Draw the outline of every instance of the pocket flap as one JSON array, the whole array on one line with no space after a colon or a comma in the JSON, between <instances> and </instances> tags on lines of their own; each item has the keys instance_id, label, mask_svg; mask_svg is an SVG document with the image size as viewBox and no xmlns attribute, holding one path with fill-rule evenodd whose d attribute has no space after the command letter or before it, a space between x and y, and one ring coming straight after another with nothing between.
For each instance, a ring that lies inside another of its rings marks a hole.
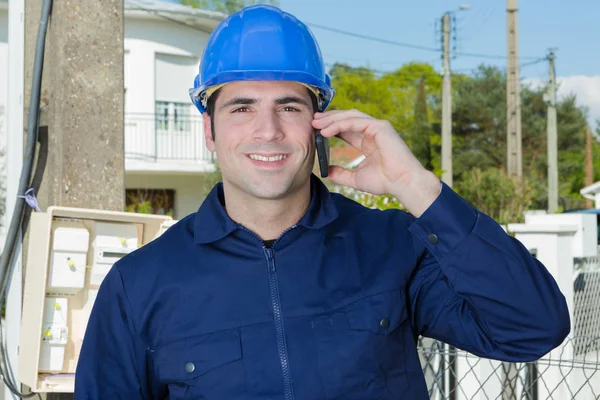
<instances>
[{"instance_id":1,"label":"pocket flap","mask_svg":"<svg viewBox=\"0 0 600 400\"><path fill-rule=\"evenodd\" d=\"M154 361L159 378L163 383L174 382L181 382L195 378L216 368L242 358L240 332L238 328L234 330L222 331L189 338L169 344L155 351Z\"/></svg>"},{"instance_id":2,"label":"pocket flap","mask_svg":"<svg viewBox=\"0 0 600 400\"><path fill-rule=\"evenodd\" d=\"M351 329L360 330L365 330L381 334L388 334L392 332L405 321L408 315L404 298L400 290L393 290L364 298L348 306L347 313L349 324Z\"/></svg>"}]
</instances>

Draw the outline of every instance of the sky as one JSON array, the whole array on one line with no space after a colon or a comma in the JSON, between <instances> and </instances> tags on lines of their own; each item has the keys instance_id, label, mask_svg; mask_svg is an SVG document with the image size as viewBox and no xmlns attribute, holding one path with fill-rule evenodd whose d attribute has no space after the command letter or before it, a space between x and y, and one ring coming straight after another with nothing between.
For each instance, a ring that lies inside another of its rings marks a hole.
<instances>
[{"instance_id":1,"label":"sky","mask_svg":"<svg viewBox=\"0 0 600 400\"><path fill-rule=\"evenodd\" d=\"M372 0L280 0L281 8L295 15L306 23L317 24L365 35L437 49L439 51L423 51L354 38L310 26L320 43L326 62L345 61L351 64L368 65L375 69L384 70L394 69L406 62L417 60L432 62L439 68L441 43L440 20L444 12L458 9L461 4L471 4L468 11L455 11L456 44L458 53L476 53L504 57L507 51L506 0L474 0L467 2L448 0ZM519 55L524 63L545 57L549 48L556 47L556 69L559 76L600 75L600 26L597 22L597 17L600 13L600 0L520 0L518 15L518 37ZM470 57L458 55L452 61L452 68L456 70L471 69L483 62L496 65L506 66L506 59L498 58ZM547 62L523 68L522 77L542 77L547 74Z\"/></svg>"},{"instance_id":2,"label":"sky","mask_svg":"<svg viewBox=\"0 0 600 400\"><path fill-rule=\"evenodd\" d=\"M355 66L366 66L381 71L390 71L412 61L430 62L439 72L441 64L441 42L440 21L444 12L454 12L451 70L463 73L470 71L483 63L506 68L507 36L506 0L474 0L470 1L438 0L280 0L280 7L309 25L319 42L326 64L342 62ZM572 93L577 94L580 104L590 108L590 123L600 116L600 25L596 22L600 11L600 0L520 0L518 15L518 51L522 66L520 76L524 81L540 84L548 81L548 61L534 62L545 57L549 48L555 48L555 66L559 82L559 97ZM425 47L432 50L423 50L358 38L321 29L317 25L381 39ZM470 10L459 10L462 4L470 4ZM482 56L469 56L462 53L480 54Z\"/></svg>"}]
</instances>

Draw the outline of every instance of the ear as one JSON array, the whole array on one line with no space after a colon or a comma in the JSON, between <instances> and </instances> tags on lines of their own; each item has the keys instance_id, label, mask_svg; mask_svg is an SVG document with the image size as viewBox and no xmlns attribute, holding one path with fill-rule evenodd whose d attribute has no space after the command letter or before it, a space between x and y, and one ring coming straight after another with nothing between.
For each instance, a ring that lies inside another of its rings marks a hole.
<instances>
[{"instance_id":1,"label":"ear","mask_svg":"<svg viewBox=\"0 0 600 400\"><path fill-rule=\"evenodd\" d=\"M215 143L212 137L212 132L211 119L209 115L205 112L203 115L203 119L204 133L206 145L207 149L211 152L215 152L216 150Z\"/></svg>"}]
</instances>

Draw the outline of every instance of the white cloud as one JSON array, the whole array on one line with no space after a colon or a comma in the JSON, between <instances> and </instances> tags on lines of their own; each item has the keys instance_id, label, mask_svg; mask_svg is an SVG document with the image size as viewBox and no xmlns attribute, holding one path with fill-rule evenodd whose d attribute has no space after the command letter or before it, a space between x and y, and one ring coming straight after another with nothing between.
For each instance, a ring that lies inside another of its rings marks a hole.
<instances>
[{"instance_id":1,"label":"white cloud","mask_svg":"<svg viewBox=\"0 0 600 400\"><path fill-rule=\"evenodd\" d=\"M557 94L560 99L573 94L576 96L577 104L588 108L588 121L594 131L596 127L596 119L600 119L600 76L592 76L574 75L566 77L560 77L557 79L559 88ZM534 87L538 87L548 82L537 79L524 79L523 83L532 85Z\"/></svg>"}]
</instances>

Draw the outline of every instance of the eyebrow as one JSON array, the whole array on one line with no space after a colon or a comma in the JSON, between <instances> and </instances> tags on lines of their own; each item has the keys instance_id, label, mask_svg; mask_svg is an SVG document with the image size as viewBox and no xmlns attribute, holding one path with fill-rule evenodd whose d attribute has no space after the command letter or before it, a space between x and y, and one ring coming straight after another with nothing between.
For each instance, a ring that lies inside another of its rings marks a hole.
<instances>
[{"instance_id":1,"label":"eyebrow","mask_svg":"<svg viewBox=\"0 0 600 400\"><path fill-rule=\"evenodd\" d=\"M222 109L236 105L250 105L258 103L258 100L254 98L237 97L229 100L224 103L220 108ZM286 96L275 100L275 104L280 105L295 103L304 105L310 108L309 102L302 98L294 96Z\"/></svg>"},{"instance_id":2,"label":"eyebrow","mask_svg":"<svg viewBox=\"0 0 600 400\"><path fill-rule=\"evenodd\" d=\"M220 108L221 109L236 105L249 105L254 104L258 102L256 99L250 98L243 98L239 97L237 98L233 98L225 102Z\"/></svg>"},{"instance_id":3,"label":"eyebrow","mask_svg":"<svg viewBox=\"0 0 600 400\"><path fill-rule=\"evenodd\" d=\"M292 96L288 96L286 97L280 98L276 100L276 104L281 105L293 103L301 104L306 106L310 106L310 105L305 99L298 97Z\"/></svg>"}]
</instances>

